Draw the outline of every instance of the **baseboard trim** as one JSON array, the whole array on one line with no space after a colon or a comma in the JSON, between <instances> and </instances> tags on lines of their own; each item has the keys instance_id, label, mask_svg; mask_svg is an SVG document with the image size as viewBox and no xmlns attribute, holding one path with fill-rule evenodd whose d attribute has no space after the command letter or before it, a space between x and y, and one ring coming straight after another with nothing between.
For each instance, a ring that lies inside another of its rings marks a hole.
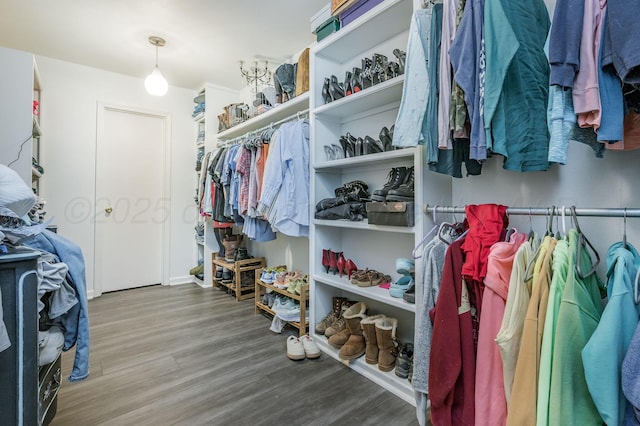
<instances>
[{"instance_id":1,"label":"baseboard trim","mask_svg":"<svg viewBox=\"0 0 640 426\"><path fill-rule=\"evenodd\" d=\"M177 285L187 284L195 282L194 281L194 276L188 275L186 276L174 277L170 278L169 283L170 286Z\"/></svg>"}]
</instances>

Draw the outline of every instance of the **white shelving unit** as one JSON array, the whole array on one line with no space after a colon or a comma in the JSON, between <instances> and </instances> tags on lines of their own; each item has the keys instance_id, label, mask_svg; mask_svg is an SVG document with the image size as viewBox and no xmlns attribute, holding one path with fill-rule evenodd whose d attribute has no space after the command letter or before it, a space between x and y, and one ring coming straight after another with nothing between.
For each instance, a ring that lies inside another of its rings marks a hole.
<instances>
[{"instance_id":1,"label":"white shelving unit","mask_svg":"<svg viewBox=\"0 0 640 426\"><path fill-rule=\"evenodd\" d=\"M411 342L414 336L416 305L390 296L388 290L378 287L359 287L350 283L345 276L327 274L321 264L323 248L343 252L345 257L353 260L359 269L373 269L391 276L394 281L400 276L395 270L395 259L401 257L410 257L413 249L423 237L425 221L418 219L427 195L429 200L450 201L451 182L448 177L429 173L426 169L424 148L421 146L337 160L327 161L323 146L329 144L338 144L338 138L348 132L357 137L368 135L378 140L382 126L390 127L394 124L402 96L404 76L399 76L327 104L323 104L322 89L324 78L335 75L341 82L346 71L361 66L361 60L376 53L385 55L391 60L397 60L391 51L396 48L406 50L410 21L414 6L412 0L386 0L344 28L326 38L311 49L311 97L310 101L311 139L311 189L312 205L324 198L333 197L335 189L352 180L362 180L368 185L370 193L382 187L392 167L415 167L415 227L371 225L367 221L355 222L344 220L312 220L310 232L310 329L312 334L316 324L328 314L332 307L332 298L338 296L366 303L369 315L382 314L398 319L397 335L399 342ZM382 372L374 365L365 364L363 357L351 362L339 360L338 351L328 345L325 336L315 336L322 351L410 403L415 404L413 390L408 380L399 378L392 372ZM420 282L420 266L416 264L417 282Z\"/></svg>"},{"instance_id":2,"label":"white shelving unit","mask_svg":"<svg viewBox=\"0 0 640 426\"><path fill-rule=\"evenodd\" d=\"M193 118L196 125L195 151L196 155L194 165L194 170L199 156L204 156L205 152L205 140L208 128L206 127L209 125L206 119L206 112L204 111ZM201 242L197 238L197 234L194 228L194 236L196 255L196 260L198 264L200 263L204 264L208 263L205 258L205 252L204 235ZM199 183L201 174L205 171L201 170L195 170L195 178L196 188ZM201 286L206 286L205 281L194 276L193 277L193 282ZM203 228L204 226L205 219L198 214L196 225L202 224ZM205 95L206 100L206 89L204 88L199 91L198 95ZM201 132L204 132L204 138L200 137Z\"/></svg>"}]
</instances>

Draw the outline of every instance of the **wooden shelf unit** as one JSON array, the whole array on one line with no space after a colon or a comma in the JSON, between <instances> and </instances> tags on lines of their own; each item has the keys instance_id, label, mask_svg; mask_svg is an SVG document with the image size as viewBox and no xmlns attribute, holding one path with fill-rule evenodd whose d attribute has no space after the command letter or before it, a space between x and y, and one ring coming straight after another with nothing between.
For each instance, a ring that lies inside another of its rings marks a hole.
<instances>
[{"instance_id":1,"label":"wooden shelf unit","mask_svg":"<svg viewBox=\"0 0 640 426\"><path fill-rule=\"evenodd\" d=\"M218 258L216 253L212 253L212 266L214 273L213 272L212 286L218 286L225 287L233 292L237 301L253 298L255 293L255 287L241 287L241 278L242 272L246 272L253 271L260 268L264 268L266 264L266 259L262 257L253 258L229 262L222 258ZM234 275L232 282L229 284L221 282L223 281L215 279L215 272L216 266L221 266L230 270L233 271Z\"/></svg>"},{"instance_id":2,"label":"wooden shelf unit","mask_svg":"<svg viewBox=\"0 0 640 426\"><path fill-rule=\"evenodd\" d=\"M255 313L257 314L261 311L266 312L272 315L276 315L274 311L262 302L261 298L265 294L266 289L270 289L274 292L284 296L292 298L300 303L300 317L299 321L288 321L286 322L299 330L299 336L307 334L308 326L308 322L306 321L307 303L309 296L309 284L305 284L301 286L299 295L288 292L287 289L281 289L260 280L263 268L255 270Z\"/></svg>"}]
</instances>

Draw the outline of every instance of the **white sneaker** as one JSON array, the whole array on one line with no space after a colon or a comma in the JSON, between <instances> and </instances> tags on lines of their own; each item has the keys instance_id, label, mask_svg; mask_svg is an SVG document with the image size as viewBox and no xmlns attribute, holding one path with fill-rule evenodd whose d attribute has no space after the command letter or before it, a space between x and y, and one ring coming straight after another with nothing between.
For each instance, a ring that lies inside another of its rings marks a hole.
<instances>
[{"instance_id":1,"label":"white sneaker","mask_svg":"<svg viewBox=\"0 0 640 426\"><path fill-rule=\"evenodd\" d=\"M310 336L306 335L299 337L299 339L302 343L306 358L313 359L320 357L321 353L317 345Z\"/></svg>"},{"instance_id":2,"label":"white sneaker","mask_svg":"<svg viewBox=\"0 0 640 426\"><path fill-rule=\"evenodd\" d=\"M305 357L305 350L301 341L297 337L293 336L289 336L287 340L287 358L294 360L303 360Z\"/></svg>"}]
</instances>

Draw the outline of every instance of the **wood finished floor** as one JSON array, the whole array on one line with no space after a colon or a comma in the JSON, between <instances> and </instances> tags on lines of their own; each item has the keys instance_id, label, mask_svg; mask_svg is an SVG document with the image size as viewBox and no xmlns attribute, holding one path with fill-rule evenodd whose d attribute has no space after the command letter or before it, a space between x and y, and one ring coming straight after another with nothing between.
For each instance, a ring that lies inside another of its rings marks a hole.
<instances>
[{"instance_id":1,"label":"wood finished floor","mask_svg":"<svg viewBox=\"0 0 640 426\"><path fill-rule=\"evenodd\" d=\"M51 426L121 425L416 425L415 408L399 398L326 355L317 360L290 361L285 356L286 337L294 331L286 327L282 335L269 331L270 319L254 314L253 299L237 302L224 292L213 288L203 289L194 284L170 287L155 286L106 294L89 302L91 329L90 377L84 381L71 383L64 379L58 401L58 411ZM70 374L74 354L72 350L63 354L63 379Z\"/></svg>"}]
</instances>

